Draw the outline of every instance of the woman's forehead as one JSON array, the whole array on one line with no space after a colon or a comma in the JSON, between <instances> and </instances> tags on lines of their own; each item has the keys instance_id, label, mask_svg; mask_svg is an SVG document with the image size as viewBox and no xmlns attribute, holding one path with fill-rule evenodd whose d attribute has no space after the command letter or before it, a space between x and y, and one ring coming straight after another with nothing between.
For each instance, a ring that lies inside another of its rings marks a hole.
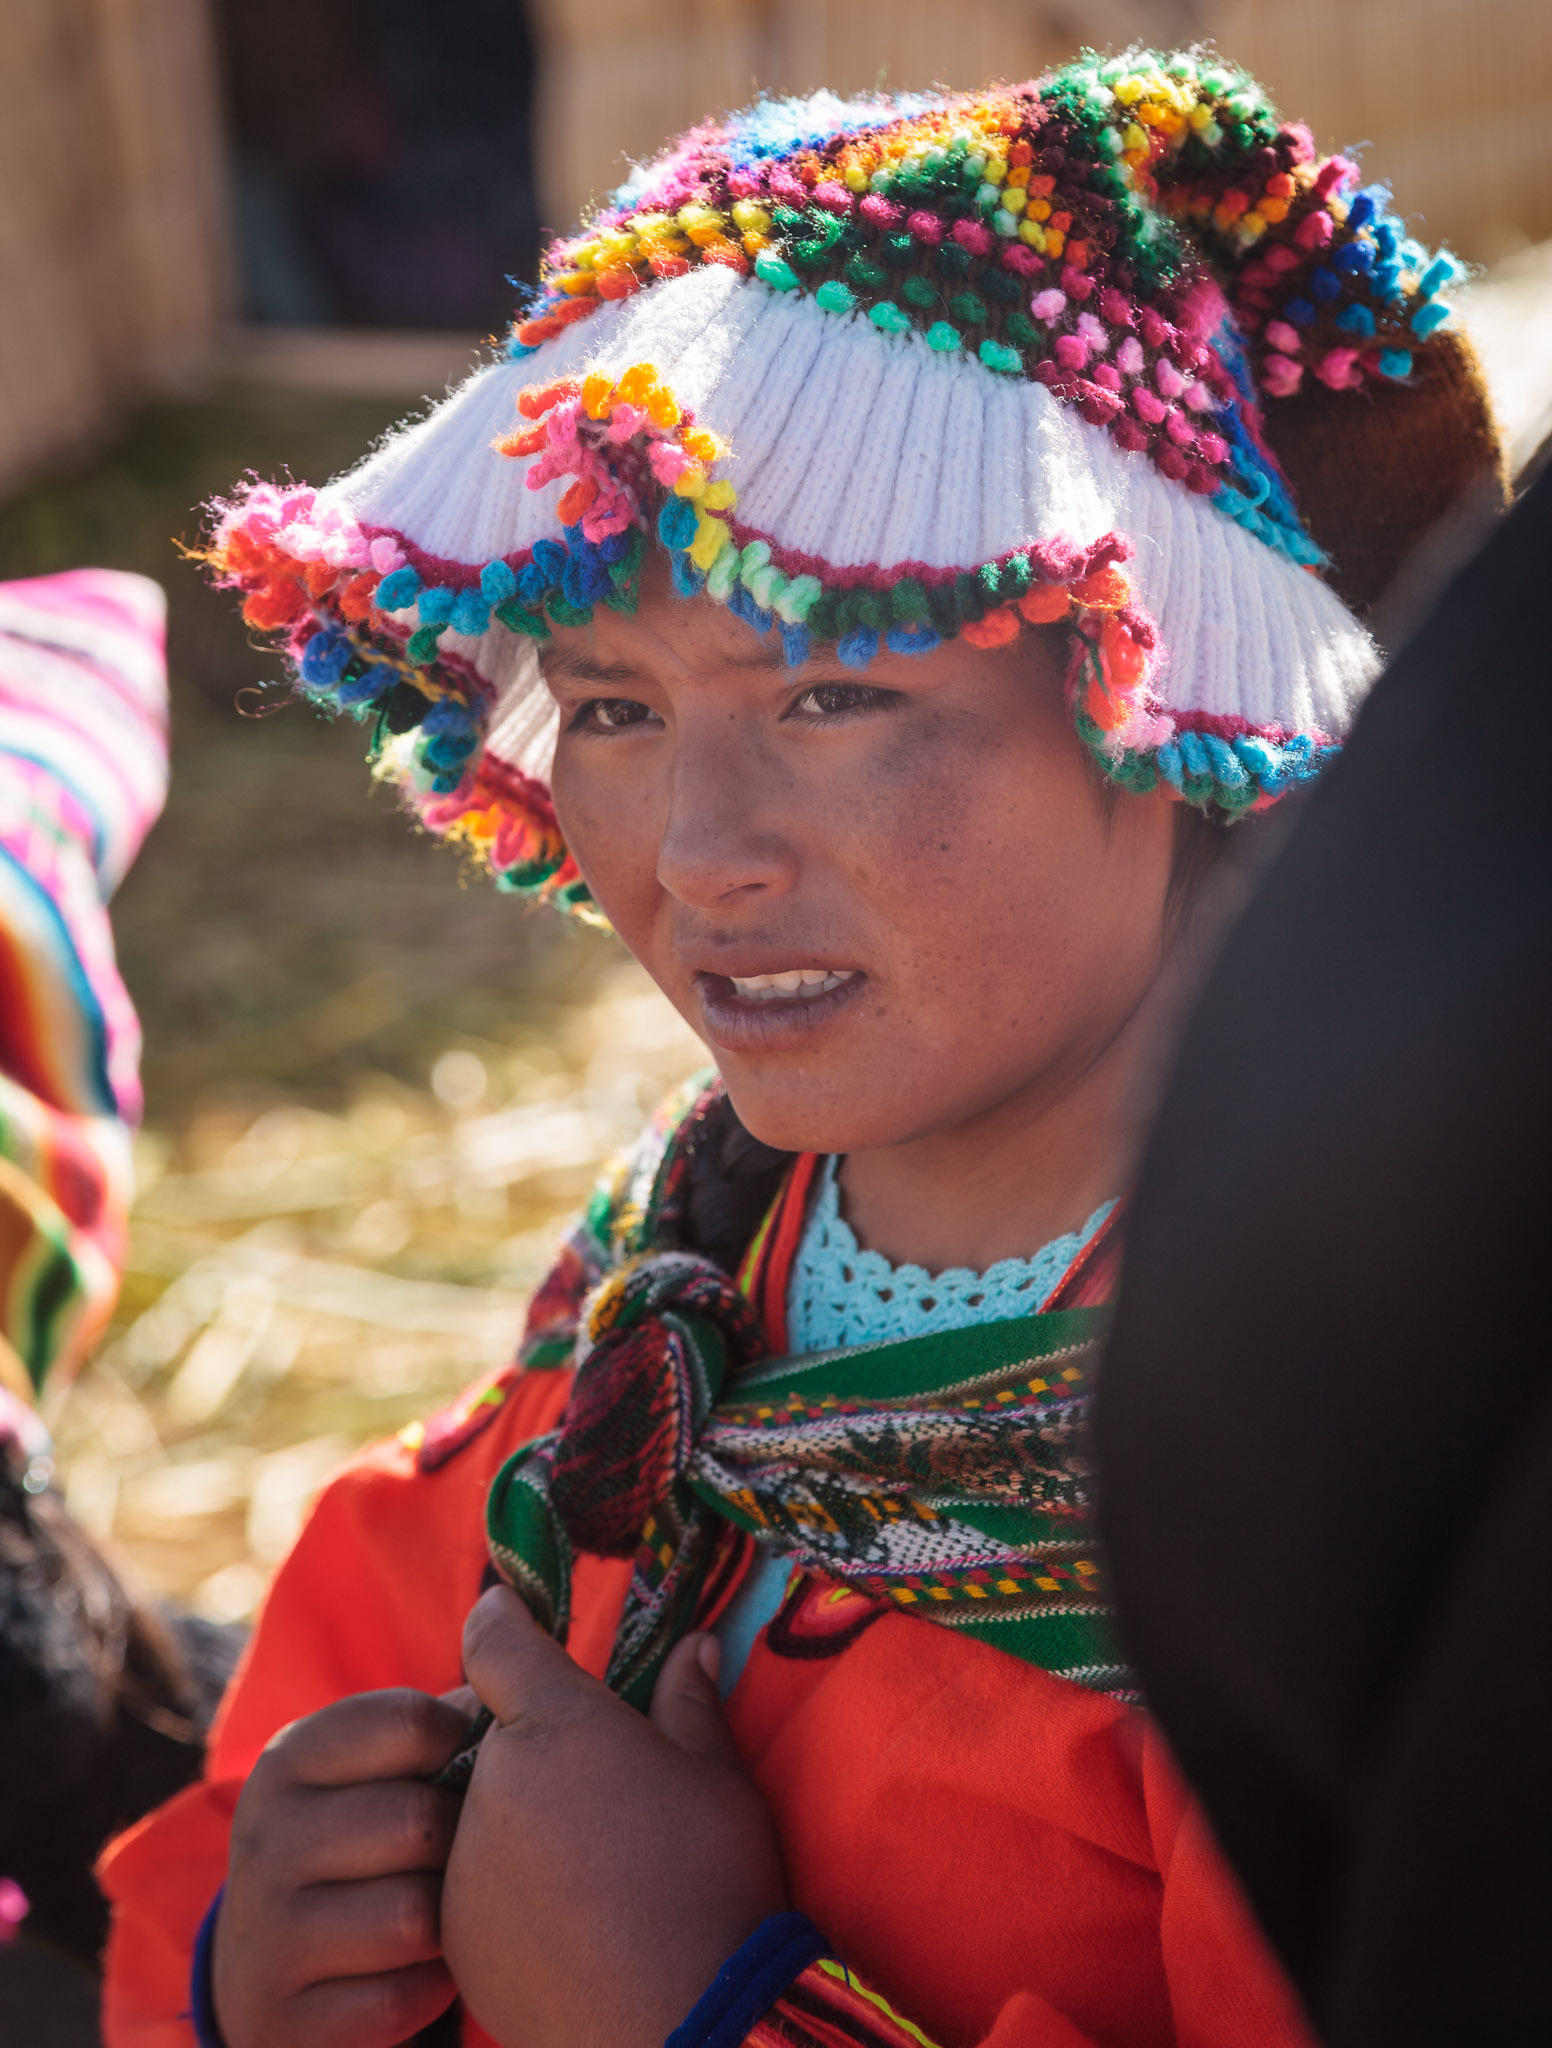
<instances>
[{"instance_id":1,"label":"woman's forehead","mask_svg":"<svg viewBox=\"0 0 1552 2048\"><path fill-rule=\"evenodd\" d=\"M591 625L558 629L540 651L540 663L546 682L554 686L622 684L633 679L663 684L736 675L752 677L787 676L809 682L849 675L831 648L815 645L800 668L791 668L781 636L774 631L763 634L719 605L675 594L665 576L645 582L637 609L631 615L598 607Z\"/></svg>"}]
</instances>

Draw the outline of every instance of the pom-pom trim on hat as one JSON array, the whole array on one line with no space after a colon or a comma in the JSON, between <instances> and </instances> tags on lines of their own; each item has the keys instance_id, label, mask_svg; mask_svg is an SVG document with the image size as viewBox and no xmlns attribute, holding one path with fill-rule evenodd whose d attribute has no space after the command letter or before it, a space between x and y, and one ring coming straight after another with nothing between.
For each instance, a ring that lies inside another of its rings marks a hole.
<instances>
[{"instance_id":1,"label":"pom-pom trim on hat","mask_svg":"<svg viewBox=\"0 0 1552 2048\"><path fill-rule=\"evenodd\" d=\"M631 365L616 380L598 373L525 388L517 403L524 424L495 444L500 452L529 460L528 487L573 478L559 505L563 536L471 570L429 560L400 536L362 528L336 505L321 506L314 492L259 485L221 509L206 556L216 582L242 591L245 623L277 636L294 661L300 695L371 724L380 773L397 782L428 829L466 847L504 888L581 909L590 900L543 785L486 748L496 692L466 658L442 644L449 630L475 639L497 627L541 643L558 627L590 624L597 603L634 613L649 530L666 553L680 595L706 594L761 632L779 631L789 666L802 666L817 642L831 643L843 664L863 669L881 649L919 655L956 636L981 649L1008 644L1027 626L1064 626L1070 638L1066 688L1078 734L1104 772L1132 792L1164 784L1184 800L1233 815L1268 803L1316 770L1335 742L1165 709L1151 689L1161 652L1155 623L1133 597L1130 539L1112 533L1085 547L1052 538L957 573L913 563L838 571L738 525L734 487L711 472L727 448L683 410L650 364Z\"/></svg>"}]
</instances>

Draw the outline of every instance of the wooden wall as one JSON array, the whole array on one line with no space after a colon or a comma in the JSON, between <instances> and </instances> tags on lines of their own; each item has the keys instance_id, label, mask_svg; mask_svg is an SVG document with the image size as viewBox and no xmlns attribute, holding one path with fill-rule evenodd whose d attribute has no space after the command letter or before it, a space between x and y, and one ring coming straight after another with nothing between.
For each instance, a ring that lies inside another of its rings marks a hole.
<instances>
[{"instance_id":1,"label":"wooden wall","mask_svg":"<svg viewBox=\"0 0 1552 2048\"><path fill-rule=\"evenodd\" d=\"M616 183L626 163L698 117L748 100L755 84L780 91L865 89L880 80L899 87L1029 77L1085 45L1184 42L1208 36L1265 82L1286 112L1309 121L1327 148L1369 142L1365 162L1395 184L1399 202L1429 239L1446 240L1473 260L1490 262L1517 245L1552 234L1552 0L1169 0L761 0L536 0L543 55L539 173L545 223L569 226L585 201Z\"/></svg>"},{"instance_id":2,"label":"wooden wall","mask_svg":"<svg viewBox=\"0 0 1552 2048\"><path fill-rule=\"evenodd\" d=\"M0 480L0 491L91 448L137 398L180 388L206 367L228 298L224 180L209 30L203 0L4 0L0 7Z\"/></svg>"}]
</instances>

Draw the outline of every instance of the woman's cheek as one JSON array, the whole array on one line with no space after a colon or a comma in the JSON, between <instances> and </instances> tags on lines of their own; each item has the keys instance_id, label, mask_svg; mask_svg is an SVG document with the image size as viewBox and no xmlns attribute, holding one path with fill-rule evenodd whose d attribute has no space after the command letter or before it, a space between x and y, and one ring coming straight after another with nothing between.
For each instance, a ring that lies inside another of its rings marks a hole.
<instances>
[{"instance_id":1,"label":"woman's cheek","mask_svg":"<svg viewBox=\"0 0 1552 2048\"><path fill-rule=\"evenodd\" d=\"M615 786L617 779L565 746L564 739L557 751L551 775L551 794L561 832L599 905L620 930L616 907L622 912L644 877L649 883L656 867L656 841L653 835L649 793Z\"/></svg>"}]
</instances>

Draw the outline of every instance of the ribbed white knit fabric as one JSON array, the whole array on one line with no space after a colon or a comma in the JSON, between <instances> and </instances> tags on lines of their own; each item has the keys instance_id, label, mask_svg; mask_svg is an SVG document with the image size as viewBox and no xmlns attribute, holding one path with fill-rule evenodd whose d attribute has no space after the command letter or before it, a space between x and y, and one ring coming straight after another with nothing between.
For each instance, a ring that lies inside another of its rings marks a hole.
<instances>
[{"instance_id":1,"label":"ribbed white knit fabric","mask_svg":"<svg viewBox=\"0 0 1552 2048\"><path fill-rule=\"evenodd\" d=\"M1135 542L1135 595L1160 626L1167 654L1155 687L1166 706L1298 731L1345 735L1380 659L1371 639L1331 590L1076 413L1037 382L996 374L962 355L933 352L918 333L886 336L861 317L837 315L716 266L704 266L581 319L528 358L482 368L443 404L319 495L370 527L388 529L436 560L471 571L561 533L555 506L569 479L527 490L528 460L497 455L491 443L517 426L516 397L522 386L596 368L616 377L632 363L651 362L684 406L731 445L719 469L736 487L738 525L836 567L971 569L1034 541L1062 538L1082 545L1119 530ZM498 626L475 641L449 631L442 644L471 660L503 695L492 750L542 776L554 728L530 643Z\"/></svg>"}]
</instances>

